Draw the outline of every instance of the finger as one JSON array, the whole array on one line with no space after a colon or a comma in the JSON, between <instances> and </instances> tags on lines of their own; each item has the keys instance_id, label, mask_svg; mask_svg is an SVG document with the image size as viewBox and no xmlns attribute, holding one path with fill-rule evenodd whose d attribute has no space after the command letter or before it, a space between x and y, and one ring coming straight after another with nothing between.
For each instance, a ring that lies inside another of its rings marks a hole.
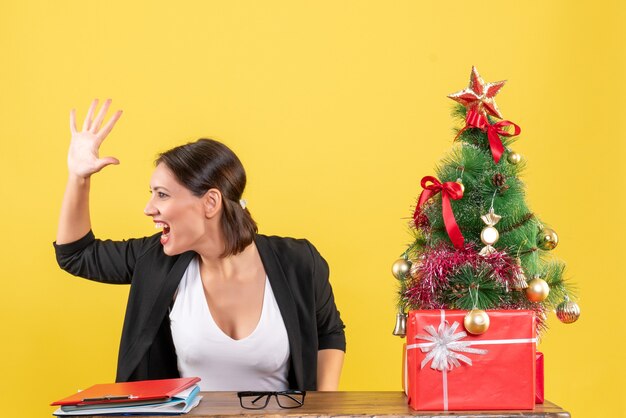
<instances>
[{"instance_id":1,"label":"finger","mask_svg":"<svg viewBox=\"0 0 626 418\"><path fill-rule=\"evenodd\" d=\"M104 103L99 112L97 116L91 125L91 126L89 130L93 133L97 133L99 129L111 103L111 99L107 99Z\"/></svg>"},{"instance_id":2,"label":"finger","mask_svg":"<svg viewBox=\"0 0 626 418\"><path fill-rule=\"evenodd\" d=\"M112 164L114 165L118 165L119 164L119 160L117 158L113 157L103 157L105 158L98 159L96 162L96 172L98 172L104 168L105 167Z\"/></svg>"},{"instance_id":3,"label":"finger","mask_svg":"<svg viewBox=\"0 0 626 418\"><path fill-rule=\"evenodd\" d=\"M98 104L98 99L94 99L90 107L87 115L84 121L83 125L82 130L85 131L89 130L91 125L91 121L96 108Z\"/></svg>"},{"instance_id":4,"label":"finger","mask_svg":"<svg viewBox=\"0 0 626 418\"><path fill-rule=\"evenodd\" d=\"M113 128L117 121L121 116L123 112L120 110L115 113L103 128L98 134L97 136L98 146L100 145Z\"/></svg>"},{"instance_id":5,"label":"finger","mask_svg":"<svg viewBox=\"0 0 626 418\"><path fill-rule=\"evenodd\" d=\"M76 134L76 110L74 109L72 109L70 113L70 127L71 133L72 135Z\"/></svg>"}]
</instances>

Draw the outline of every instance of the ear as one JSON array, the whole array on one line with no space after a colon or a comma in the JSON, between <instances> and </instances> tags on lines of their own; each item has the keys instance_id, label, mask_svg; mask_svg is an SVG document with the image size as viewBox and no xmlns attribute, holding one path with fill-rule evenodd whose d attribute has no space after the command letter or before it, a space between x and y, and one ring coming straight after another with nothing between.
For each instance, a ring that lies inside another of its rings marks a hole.
<instances>
[{"instance_id":1,"label":"ear","mask_svg":"<svg viewBox=\"0 0 626 418\"><path fill-rule=\"evenodd\" d=\"M210 219L218 215L221 211L223 202L221 193L218 189L212 188L207 191L203 197L203 200L206 218Z\"/></svg>"}]
</instances>

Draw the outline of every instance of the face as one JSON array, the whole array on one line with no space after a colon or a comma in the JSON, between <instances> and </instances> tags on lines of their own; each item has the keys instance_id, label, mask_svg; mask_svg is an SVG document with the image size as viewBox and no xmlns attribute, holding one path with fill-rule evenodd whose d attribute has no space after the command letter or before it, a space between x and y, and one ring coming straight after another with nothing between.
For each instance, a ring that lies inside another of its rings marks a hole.
<instances>
[{"instance_id":1,"label":"face","mask_svg":"<svg viewBox=\"0 0 626 418\"><path fill-rule=\"evenodd\" d=\"M152 217L156 228L164 230L160 240L166 255L174 255L199 248L207 229L207 221L205 199L195 196L177 180L174 174L165 164L161 163L156 168L150 180L151 197L144 211L146 215Z\"/></svg>"}]
</instances>

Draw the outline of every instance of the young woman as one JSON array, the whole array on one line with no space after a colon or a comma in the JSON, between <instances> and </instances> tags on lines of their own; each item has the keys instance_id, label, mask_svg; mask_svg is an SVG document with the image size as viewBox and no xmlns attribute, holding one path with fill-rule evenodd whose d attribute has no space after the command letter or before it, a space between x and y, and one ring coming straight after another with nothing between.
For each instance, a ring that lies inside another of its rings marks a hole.
<instances>
[{"instance_id":1,"label":"young woman","mask_svg":"<svg viewBox=\"0 0 626 418\"><path fill-rule=\"evenodd\" d=\"M150 237L121 241L97 240L91 229L89 206L90 177L107 166L120 163L113 157L99 158L99 148L121 115L119 110L104 124L110 101L106 101L96 115L98 103L94 99L80 131L76 126L75 110L70 113L71 142L68 155L69 178L63 201L55 248L59 266L72 274L100 282L131 285L118 358L117 381L199 376L202 390L337 390L345 349L344 326L337 310L328 277L328 264L307 240L260 235L242 197L246 182L245 172L238 158L228 147L214 140L203 139L160 153L150 183L151 197L144 211L162 232Z\"/></svg>"}]
</instances>

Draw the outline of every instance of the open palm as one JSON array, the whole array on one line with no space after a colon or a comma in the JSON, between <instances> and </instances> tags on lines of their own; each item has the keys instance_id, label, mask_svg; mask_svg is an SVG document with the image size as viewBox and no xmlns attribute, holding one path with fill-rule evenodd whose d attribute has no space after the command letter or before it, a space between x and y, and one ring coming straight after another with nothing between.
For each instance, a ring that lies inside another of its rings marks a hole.
<instances>
[{"instance_id":1,"label":"open palm","mask_svg":"<svg viewBox=\"0 0 626 418\"><path fill-rule=\"evenodd\" d=\"M113 157L99 157L99 147L110 132L121 115L122 111L117 111L104 126L102 126L105 116L111 103L110 99L105 101L94 120L94 114L98 104L98 100L96 98L92 103L83 124L81 132L76 129L76 113L73 109L70 114L70 126L72 137L68 154L68 168L70 173L82 178L86 178L99 171L106 166L112 164L119 164L119 161Z\"/></svg>"}]
</instances>

